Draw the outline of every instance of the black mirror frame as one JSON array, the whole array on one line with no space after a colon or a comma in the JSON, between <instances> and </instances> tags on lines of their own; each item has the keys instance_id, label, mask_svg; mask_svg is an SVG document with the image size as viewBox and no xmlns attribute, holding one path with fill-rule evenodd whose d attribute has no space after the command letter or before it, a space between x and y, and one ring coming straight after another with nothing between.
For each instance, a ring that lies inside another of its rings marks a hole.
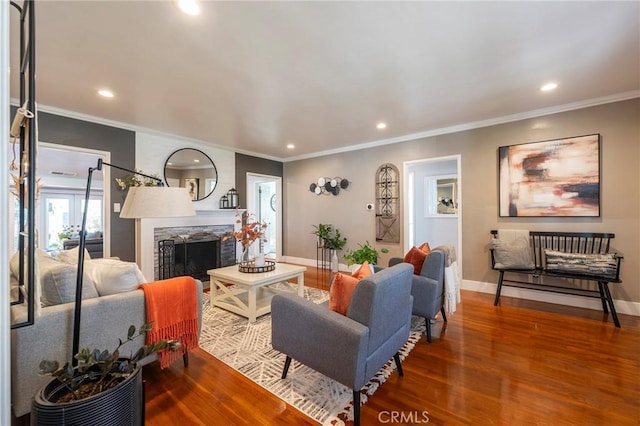
<instances>
[{"instance_id":1,"label":"black mirror frame","mask_svg":"<svg viewBox=\"0 0 640 426\"><path fill-rule=\"evenodd\" d=\"M189 150L190 151L195 151L199 153L205 157L212 165L216 175L216 182L212 190L208 193L204 197L193 200L194 201L201 201L209 197L215 190L218 184L219 180L219 175L215 164L211 158L207 154L200 150L195 148L182 148L172 152L167 158L164 165L163 170L163 179L166 186L170 187L170 186L167 180L167 172L166 174L167 164L173 155L181 151Z\"/></svg>"}]
</instances>

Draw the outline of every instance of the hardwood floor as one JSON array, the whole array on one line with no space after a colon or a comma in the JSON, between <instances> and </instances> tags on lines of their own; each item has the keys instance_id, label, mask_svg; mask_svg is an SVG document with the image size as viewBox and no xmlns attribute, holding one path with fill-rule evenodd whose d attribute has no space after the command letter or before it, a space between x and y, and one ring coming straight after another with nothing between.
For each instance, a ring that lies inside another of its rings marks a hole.
<instances>
[{"instance_id":1,"label":"hardwood floor","mask_svg":"<svg viewBox=\"0 0 640 426\"><path fill-rule=\"evenodd\" d=\"M403 363L404 377L393 374L361 408L361 425L392 424L477 425L640 425L640 317L620 315L622 329L617 329L601 312L590 310L501 297L501 306L493 307L493 295L463 291L461 303L446 325L441 320L434 324L434 342L428 345L424 336ZM190 353L190 366L185 369L179 361L164 371L155 362L143 368L146 396L146 425L313 425L317 423L199 348ZM308 268L304 284L326 289L327 276L322 277L314 268ZM11 421L16 426L29 425L29 415Z\"/></svg>"},{"instance_id":2,"label":"hardwood floor","mask_svg":"<svg viewBox=\"0 0 640 426\"><path fill-rule=\"evenodd\" d=\"M617 329L601 312L503 297L500 307L493 307L493 295L463 291L461 304L445 326L439 320L434 326L434 339L431 345L423 338L404 362L404 378L393 374L361 408L362 424L418 424L467 425L471 424L638 425L640 417L640 318L620 314L622 329ZM143 367L146 383L146 425L302 425L316 423L295 409L201 350L192 351L190 366L185 370L179 361L167 370L160 370L158 363ZM305 285L327 288L321 275L309 267L305 277Z\"/></svg>"}]
</instances>

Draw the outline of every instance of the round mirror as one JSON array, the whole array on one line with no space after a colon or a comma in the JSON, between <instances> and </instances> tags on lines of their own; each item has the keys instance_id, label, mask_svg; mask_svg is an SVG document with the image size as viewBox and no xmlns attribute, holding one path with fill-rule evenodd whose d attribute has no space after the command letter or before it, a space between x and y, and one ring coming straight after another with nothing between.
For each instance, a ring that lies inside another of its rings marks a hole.
<instances>
[{"instance_id":1,"label":"round mirror","mask_svg":"<svg viewBox=\"0 0 640 426\"><path fill-rule=\"evenodd\" d=\"M172 187L186 187L194 201L201 200L209 196L214 190L217 184L218 177L216 168L211 158L201 151L196 149L184 148L176 151L171 154L167 160L164 167L164 176L167 186Z\"/></svg>"}]
</instances>

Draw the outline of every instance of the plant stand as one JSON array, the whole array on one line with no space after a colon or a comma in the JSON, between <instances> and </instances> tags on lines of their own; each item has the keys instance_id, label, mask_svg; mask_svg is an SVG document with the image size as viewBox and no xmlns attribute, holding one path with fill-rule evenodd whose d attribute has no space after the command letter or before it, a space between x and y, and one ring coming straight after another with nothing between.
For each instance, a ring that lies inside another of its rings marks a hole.
<instances>
[{"instance_id":1,"label":"plant stand","mask_svg":"<svg viewBox=\"0 0 640 426\"><path fill-rule=\"evenodd\" d=\"M331 275L331 250L322 246L317 246L316 250L317 260L317 273L319 276L319 282L323 283L328 281L328 279Z\"/></svg>"}]
</instances>

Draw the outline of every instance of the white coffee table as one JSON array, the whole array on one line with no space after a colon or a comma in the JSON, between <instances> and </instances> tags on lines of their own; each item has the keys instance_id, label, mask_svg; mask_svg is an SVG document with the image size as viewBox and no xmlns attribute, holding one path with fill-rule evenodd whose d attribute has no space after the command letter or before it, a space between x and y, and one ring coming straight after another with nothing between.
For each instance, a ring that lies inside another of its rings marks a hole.
<instances>
[{"instance_id":1,"label":"white coffee table","mask_svg":"<svg viewBox=\"0 0 640 426\"><path fill-rule=\"evenodd\" d=\"M276 263L274 271L259 273L246 273L240 272L237 265L208 270L207 272L211 280L210 301L212 306L216 306L248 318L249 322L255 322L257 317L270 313L272 296L289 288L296 289L287 280L297 278L297 296L304 297L304 273L307 267L280 263ZM280 288L276 289L270 286L279 283L286 283Z\"/></svg>"}]
</instances>

